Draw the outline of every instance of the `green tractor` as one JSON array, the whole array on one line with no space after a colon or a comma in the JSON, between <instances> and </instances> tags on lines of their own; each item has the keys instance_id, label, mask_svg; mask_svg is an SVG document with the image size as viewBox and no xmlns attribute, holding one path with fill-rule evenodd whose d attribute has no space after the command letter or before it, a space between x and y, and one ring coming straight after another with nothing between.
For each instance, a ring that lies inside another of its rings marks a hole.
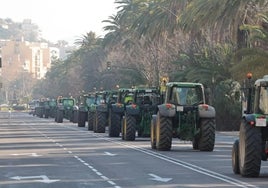
<instances>
[{"instance_id":1,"label":"green tractor","mask_svg":"<svg viewBox=\"0 0 268 188\"><path fill-rule=\"evenodd\" d=\"M85 127L86 121L88 121L88 114L90 106L95 103L95 94L89 93L91 94L84 94L79 97L78 115L78 127Z\"/></svg>"},{"instance_id":2,"label":"green tractor","mask_svg":"<svg viewBox=\"0 0 268 188\"><path fill-rule=\"evenodd\" d=\"M75 99L73 98L67 98L59 97L57 101L57 107L56 111L55 120L57 123L61 123L63 122L63 118L65 118L71 121L72 122L74 122L77 118L74 112L75 110L77 113L77 109L75 109Z\"/></svg>"},{"instance_id":3,"label":"green tractor","mask_svg":"<svg viewBox=\"0 0 268 188\"><path fill-rule=\"evenodd\" d=\"M95 132L100 133L104 133L105 131L105 125L102 125L102 123L98 121L102 121L102 119L100 120L98 119L102 117L100 117L97 112L97 106L104 102L104 98L103 93L102 91L98 92L95 92L94 97L94 102L90 104L88 112L88 130L93 130Z\"/></svg>"},{"instance_id":4,"label":"green tractor","mask_svg":"<svg viewBox=\"0 0 268 188\"><path fill-rule=\"evenodd\" d=\"M252 75L250 72L247 76L248 78L247 86L244 89L242 96L243 100L242 101L243 113L241 122L240 127L239 135L239 139L234 142L232 150L232 166L234 174L240 174L245 177L258 177L260 173L261 161L267 161L268 155L268 149L267 145L268 137L268 74L261 79L256 80L253 86L252 81L251 82Z\"/></svg>"},{"instance_id":5,"label":"green tractor","mask_svg":"<svg viewBox=\"0 0 268 188\"><path fill-rule=\"evenodd\" d=\"M56 108L56 100L54 99L48 99L44 100L44 117L47 118L51 117L54 118L54 116Z\"/></svg>"},{"instance_id":6,"label":"green tractor","mask_svg":"<svg viewBox=\"0 0 268 188\"><path fill-rule=\"evenodd\" d=\"M125 107L125 112L124 116L122 120L122 139L128 141L134 141L136 137L136 132L138 132L138 136L141 137L148 137L150 136L150 132L152 115L156 113L157 111L157 105L159 105L161 100L160 92L158 89L154 88L136 88L134 92L134 99L132 104L127 104Z\"/></svg>"},{"instance_id":7,"label":"green tractor","mask_svg":"<svg viewBox=\"0 0 268 188\"><path fill-rule=\"evenodd\" d=\"M35 113L34 114L38 117L43 118L44 116L44 101L42 100L38 100L35 107L35 111L34 109Z\"/></svg>"},{"instance_id":8,"label":"green tractor","mask_svg":"<svg viewBox=\"0 0 268 188\"><path fill-rule=\"evenodd\" d=\"M157 114L153 116L151 124L151 145L152 149L163 150L163 151L171 149L172 142L172 138L175 137L179 138L181 140L192 141L193 149L203 151L213 151L215 142L215 131L216 127L215 118L215 110L212 106L205 104L205 98L204 89L203 85L199 83L177 82L170 82L166 84L164 104L158 105L158 110Z\"/></svg>"},{"instance_id":9,"label":"green tractor","mask_svg":"<svg viewBox=\"0 0 268 188\"><path fill-rule=\"evenodd\" d=\"M117 91L102 91L104 92L100 92L98 97L99 99L99 101L96 106L96 110L94 126L94 132L100 133L104 133L105 131L106 125L108 124L109 110L111 107L111 105L115 103L117 99Z\"/></svg>"},{"instance_id":10,"label":"green tractor","mask_svg":"<svg viewBox=\"0 0 268 188\"><path fill-rule=\"evenodd\" d=\"M55 118L55 116L57 105L57 100L53 99L50 99L48 103L49 109L49 115L48 113L49 117L54 118Z\"/></svg>"},{"instance_id":11,"label":"green tractor","mask_svg":"<svg viewBox=\"0 0 268 188\"><path fill-rule=\"evenodd\" d=\"M118 137L120 136L121 128L122 117L124 116L125 109L125 105L132 103L134 99L133 100L134 93L134 89L126 88L120 88L115 95L117 99L115 103L111 103L109 108L108 117L108 133L109 137Z\"/></svg>"}]
</instances>

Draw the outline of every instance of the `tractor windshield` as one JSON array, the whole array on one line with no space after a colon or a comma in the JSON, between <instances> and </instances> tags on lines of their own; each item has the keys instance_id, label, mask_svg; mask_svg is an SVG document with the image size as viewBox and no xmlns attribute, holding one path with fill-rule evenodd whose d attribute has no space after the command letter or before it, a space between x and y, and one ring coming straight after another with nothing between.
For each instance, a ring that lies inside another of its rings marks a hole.
<instances>
[{"instance_id":1,"label":"tractor windshield","mask_svg":"<svg viewBox=\"0 0 268 188\"><path fill-rule=\"evenodd\" d=\"M172 100L175 104L184 105L196 105L202 103L203 103L203 101L202 88L198 87L173 87L172 94Z\"/></svg>"},{"instance_id":2,"label":"tractor windshield","mask_svg":"<svg viewBox=\"0 0 268 188\"><path fill-rule=\"evenodd\" d=\"M90 105L95 103L95 98L93 97L88 97L87 96L86 101L87 106L91 106Z\"/></svg>"},{"instance_id":3,"label":"tractor windshield","mask_svg":"<svg viewBox=\"0 0 268 188\"><path fill-rule=\"evenodd\" d=\"M261 87L260 89L260 93L259 106L261 113L266 114L268 114L268 87Z\"/></svg>"},{"instance_id":4,"label":"tractor windshield","mask_svg":"<svg viewBox=\"0 0 268 188\"><path fill-rule=\"evenodd\" d=\"M70 99L66 99L64 100L63 101L63 105L66 106L74 106L74 100Z\"/></svg>"}]
</instances>

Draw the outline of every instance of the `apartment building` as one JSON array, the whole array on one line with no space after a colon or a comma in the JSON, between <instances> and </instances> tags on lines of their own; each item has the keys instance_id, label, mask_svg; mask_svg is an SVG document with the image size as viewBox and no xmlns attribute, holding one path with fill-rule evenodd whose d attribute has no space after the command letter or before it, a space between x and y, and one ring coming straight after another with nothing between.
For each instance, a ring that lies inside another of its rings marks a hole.
<instances>
[{"instance_id":1,"label":"apartment building","mask_svg":"<svg viewBox=\"0 0 268 188\"><path fill-rule=\"evenodd\" d=\"M53 48L49 47L47 43L32 43L25 41L23 39L19 41L10 41L12 40L1 41L1 51L3 68L2 69L2 76L9 80L15 80L19 74L24 71L30 73L33 78L39 79L44 78L46 72L50 69L51 65L51 59L56 57L57 59L59 56L59 50L53 47Z\"/></svg>"}]
</instances>

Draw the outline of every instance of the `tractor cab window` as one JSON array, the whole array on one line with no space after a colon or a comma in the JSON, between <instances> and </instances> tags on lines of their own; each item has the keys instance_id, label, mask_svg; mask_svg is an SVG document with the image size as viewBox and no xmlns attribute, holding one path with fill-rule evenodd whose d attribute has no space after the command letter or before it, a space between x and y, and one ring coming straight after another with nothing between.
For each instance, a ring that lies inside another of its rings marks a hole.
<instances>
[{"instance_id":1,"label":"tractor cab window","mask_svg":"<svg viewBox=\"0 0 268 188\"><path fill-rule=\"evenodd\" d=\"M64 106L73 106L74 105L74 101L72 100L64 100L63 103Z\"/></svg>"},{"instance_id":2,"label":"tractor cab window","mask_svg":"<svg viewBox=\"0 0 268 188\"><path fill-rule=\"evenodd\" d=\"M159 105L161 103L161 99L160 94L154 93L152 93L151 97L151 101L153 105Z\"/></svg>"},{"instance_id":3,"label":"tractor cab window","mask_svg":"<svg viewBox=\"0 0 268 188\"><path fill-rule=\"evenodd\" d=\"M107 101L112 104L116 103L118 96L115 94L111 94L107 96L106 101Z\"/></svg>"},{"instance_id":4,"label":"tractor cab window","mask_svg":"<svg viewBox=\"0 0 268 188\"><path fill-rule=\"evenodd\" d=\"M172 100L175 104L184 105L194 105L198 104L203 101L202 96L202 92L201 88L197 87L174 87L172 92Z\"/></svg>"},{"instance_id":5,"label":"tractor cab window","mask_svg":"<svg viewBox=\"0 0 268 188\"><path fill-rule=\"evenodd\" d=\"M260 90L259 106L259 108L261 112L261 113L266 114L268 114L268 87L261 87Z\"/></svg>"},{"instance_id":6,"label":"tractor cab window","mask_svg":"<svg viewBox=\"0 0 268 188\"><path fill-rule=\"evenodd\" d=\"M95 101L95 98L93 97L89 97L87 98L86 99L86 103L89 107L92 103L93 105Z\"/></svg>"},{"instance_id":7,"label":"tractor cab window","mask_svg":"<svg viewBox=\"0 0 268 188\"><path fill-rule=\"evenodd\" d=\"M96 103L97 105L102 104L104 103L104 99L102 95L97 95L96 98Z\"/></svg>"},{"instance_id":8,"label":"tractor cab window","mask_svg":"<svg viewBox=\"0 0 268 188\"><path fill-rule=\"evenodd\" d=\"M124 103L127 104L131 104L133 101L133 94L131 93L129 93L125 95L124 99Z\"/></svg>"}]
</instances>

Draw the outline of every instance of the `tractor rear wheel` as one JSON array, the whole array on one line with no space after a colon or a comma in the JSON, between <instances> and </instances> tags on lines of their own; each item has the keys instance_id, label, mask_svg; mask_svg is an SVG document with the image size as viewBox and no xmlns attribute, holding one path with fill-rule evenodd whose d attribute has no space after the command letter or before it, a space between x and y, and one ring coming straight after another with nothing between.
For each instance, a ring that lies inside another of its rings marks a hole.
<instances>
[{"instance_id":1,"label":"tractor rear wheel","mask_svg":"<svg viewBox=\"0 0 268 188\"><path fill-rule=\"evenodd\" d=\"M125 119L126 119L125 121L124 132L125 130L124 136L125 134L125 140L128 141L134 141L135 139L136 130L135 125L136 127L136 121L135 117L128 114L126 114Z\"/></svg>"},{"instance_id":2,"label":"tractor rear wheel","mask_svg":"<svg viewBox=\"0 0 268 188\"><path fill-rule=\"evenodd\" d=\"M199 141L199 135L195 135L192 142L192 146L194 150L199 150L198 139Z\"/></svg>"},{"instance_id":3,"label":"tractor rear wheel","mask_svg":"<svg viewBox=\"0 0 268 188\"><path fill-rule=\"evenodd\" d=\"M153 115L152 117L151 124L150 137L151 143L151 147L152 149L156 149L156 115Z\"/></svg>"},{"instance_id":4,"label":"tractor rear wheel","mask_svg":"<svg viewBox=\"0 0 268 188\"><path fill-rule=\"evenodd\" d=\"M85 127L86 117L86 112L78 111L78 127Z\"/></svg>"},{"instance_id":5,"label":"tractor rear wheel","mask_svg":"<svg viewBox=\"0 0 268 188\"><path fill-rule=\"evenodd\" d=\"M167 151L171 149L172 139L173 134L172 131L172 123L171 118L162 116L158 113L157 115L156 122L156 149L158 150Z\"/></svg>"},{"instance_id":6,"label":"tractor rear wheel","mask_svg":"<svg viewBox=\"0 0 268 188\"><path fill-rule=\"evenodd\" d=\"M45 118L48 118L49 116L49 110L47 108L45 111Z\"/></svg>"},{"instance_id":7,"label":"tractor rear wheel","mask_svg":"<svg viewBox=\"0 0 268 188\"><path fill-rule=\"evenodd\" d=\"M200 151L213 151L215 143L215 132L216 126L215 119L201 119L200 126L200 136L199 140L198 145Z\"/></svg>"},{"instance_id":8,"label":"tractor rear wheel","mask_svg":"<svg viewBox=\"0 0 268 188\"><path fill-rule=\"evenodd\" d=\"M121 122L121 136L122 140L125 140L125 127L126 123L125 122L126 120L124 116L123 115Z\"/></svg>"},{"instance_id":9,"label":"tractor rear wheel","mask_svg":"<svg viewBox=\"0 0 268 188\"><path fill-rule=\"evenodd\" d=\"M63 121L63 110L59 110L57 114L57 123L62 123Z\"/></svg>"},{"instance_id":10,"label":"tractor rear wheel","mask_svg":"<svg viewBox=\"0 0 268 188\"><path fill-rule=\"evenodd\" d=\"M234 173L236 174L240 174L239 159L239 141L238 139L236 140L235 141L232 148L232 168Z\"/></svg>"},{"instance_id":11,"label":"tractor rear wheel","mask_svg":"<svg viewBox=\"0 0 268 188\"><path fill-rule=\"evenodd\" d=\"M120 115L112 112L110 110L109 117L109 137L119 137L120 133L120 126L121 122L120 119Z\"/></svg>"},{"instance_id":12,"label":"tractor rear wheel","mask_svg":"<svg viewBox=\"0 0 268 188\"><path fill-rule=\"evenodd\" d=\"M258 177L260 172L261 162L261 153L262 149L261 145L262 141L261 139L262 137L260 128L254 127L250 125L244 120L243 120L240 126L239 145L239 158L240 172L242 176L247 177Z\"/></svg>"},{"instance_id":13,"label":"tractor rear wheel","mask_svg":"<svg viewBox=\"0 0 268 188\"><path fill-rule=\"evenodd\" d=\"M73 113L73 121L71 122L75 123L78 123L78 110L74 110Z\"/></svg>"},{"instance_id":14,"label":"tractor rear wheel","mask_svg":"<svg viewBox=\"0 0 268 188\"><path fill-rule=\"evenodd\" d=\"M96 114L96 123L94 132L99 133L105 133L106 119L106 113L101 112L97 111Z\"/></svg>"},{"instance_id":15,"label":"tractor rear wheel","mask_svg":"<svg viewBox=\"0 0 268 188\"><path fill-rule=\"evenodd\" d=\"M94 113L92 112L88 112L88 130L91 131L93 130L94 118Z\"/></svg>"}]
</instances>

